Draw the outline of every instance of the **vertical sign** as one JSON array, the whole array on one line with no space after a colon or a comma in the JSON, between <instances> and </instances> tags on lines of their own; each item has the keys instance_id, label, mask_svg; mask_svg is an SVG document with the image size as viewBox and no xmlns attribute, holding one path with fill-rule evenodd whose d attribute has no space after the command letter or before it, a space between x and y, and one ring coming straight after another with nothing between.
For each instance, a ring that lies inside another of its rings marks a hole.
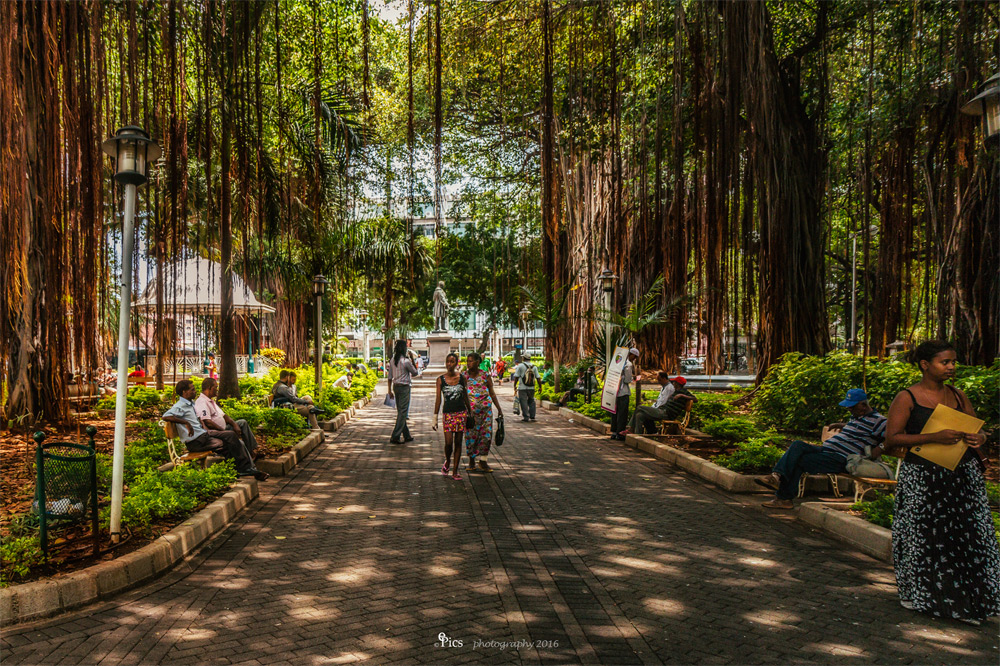
<instances>
[{"instance_id":1,"label":"vertical sign","mask_svg":"<svg viewBox=\"0 0 1000 666\"><path fill-rule=\"evenodd\" d=\"M601 405L604 409L612 413L616 413L616 399L617 393L621 380L622 371L628 355L628 348L619 346L615 348L606 373L604 387L602 394Z\"/></svg>"}]
</instances>

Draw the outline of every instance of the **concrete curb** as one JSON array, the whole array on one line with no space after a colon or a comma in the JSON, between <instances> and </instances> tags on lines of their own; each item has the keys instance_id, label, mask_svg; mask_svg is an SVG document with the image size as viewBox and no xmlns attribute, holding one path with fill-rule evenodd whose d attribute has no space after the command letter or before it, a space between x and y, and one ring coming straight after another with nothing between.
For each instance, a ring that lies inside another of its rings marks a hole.
<instances>
[{"instance_id":1,"label":"concrete curb","mask_svg":"<svg viewBox=\"0 0 1000 666\"><path fill-rule=\"evenodd\" d=\"M797 519L807 524L850 544L865 553L883 561L892 562L892 530L871 523L862 518L846 513L851 504L832 505L820 502L806 502L799 505L797 512Z\"/></svg>"},{"instance_id":2,"label":"concrete curb","mask_svg":"<svg viewBox=\"0 0 1000 666\"><path fill-rule=\"evenodd\" d=\"M566 407L561 407L554 413L570 421L584 426L601 434L606 435L610 435L610 425L601 421L580 414Z\"/></svg>"},{"instance_id":3,"label":"concrete curb","mask_svg":"<svg viewBox=\"0 0 1000 666\"><path fill-rule=\"evenodd\" d=\"M293 448L274 459L260 459L255 462L257 469L273 476L285 476L303 459L323 441L324 435L323 430L318 431L312 431L297 443Z\"/></svg>"},{"instance_id":4,"label":"concrete curb","mask_svg":"<svg viewBox=\"0 0 1000 666\"><path fill-rule=\"evenodd\" d=\"M727 469L693 454L644 436L628 434L625 441L626 445L644 452L703 479L727 491L737 493L753 493L765 491L753 479L765 477L760 475L746 475Z\"/></svg>"},{"instance_id":5,"label":"concrete curb","mask_svg":"<svg viewBox=\"0 0 1000 666\"><path fill-rule=\"evenodd\" d=\"M143 548L116 559L98 564L66 576L0 589L0 625L6 626L55 615L107 598L148 581L167 571L224 527L258 495L258 485L255 479L242 479L235 484L231 490L180 525Z\"/></svg>"},{"instance_id":6,"label":"concrete curb","mask_svg":"<svg viewBox=\"0 0 1000 666\"><path fill-rule=\"evenodd\" d=\"M539 404L543 410L550 411L557 411L562 407L557 403L552 402L545 400L540 400Z\"/></svg>"}]
</instances>

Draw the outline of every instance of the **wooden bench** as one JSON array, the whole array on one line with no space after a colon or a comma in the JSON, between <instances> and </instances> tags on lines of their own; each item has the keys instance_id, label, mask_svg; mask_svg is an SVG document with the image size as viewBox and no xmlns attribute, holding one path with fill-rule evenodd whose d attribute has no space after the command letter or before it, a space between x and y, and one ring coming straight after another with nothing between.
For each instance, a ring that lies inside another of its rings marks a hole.
<instances>
[{"instance_id":1,"label":"wooden bench","mask_svg":"<svg viewBox=\"0 0 1000 666\"><path fill-rule=\"evenodd\" d=\"M168 440L168 452L174 466L178 466L184 463L193 462L200 462L203 469L208 467L209 458L213 456L213 451L192 452L187 451L180 439L175 423L168 421L161 421L160 424L164 429ZM178 446L185 450L184 454L178 454Z\"/></svg>"},{"instance_id":2,"label":"wooden bench","mask_svg":"<svg viewBox=\"0 0 1000 666\"><path fill-rule=\"evenodd\" d=\"M898 481L891 479L860 477L843 472L838 474L812 475L803 474L800 479L797 496L803 498L805 491L807 478L811 476L824 476L829 480L833 494L837 499L843 496L839 487L838 476L847 479L854 484L854 499L855 503L862 501L869 491L889 491L895 488ZM825 426L821 432L820 442L824 442L839 431ZM896 475L898 477L901 458L897 460Z\"/></svg>"},{"instance_id":3,"label":"wooden bench","mask_svg":"<svg viewBox=\"0 0 1000 666\"><path fill-rule=\"evenodd\" d=\"M679 420L666 420L658 421L658 431L660 435L684 435L687 427L689 423L694 402L694 400L686 400L685 411L683 417Z\"/></svg>"},{"instance_id":4,"label":"wooden bench","mask_svg":"<svg viewBox=\"0 0 1000 666\"><path fill-rule=\"evenodd\" d=\"M151 378L151 377L147 375L141 377L135 376L137 377L127 377L127 383L129 387L137 385L147 386Z\"/></svg>"}]
</instances>

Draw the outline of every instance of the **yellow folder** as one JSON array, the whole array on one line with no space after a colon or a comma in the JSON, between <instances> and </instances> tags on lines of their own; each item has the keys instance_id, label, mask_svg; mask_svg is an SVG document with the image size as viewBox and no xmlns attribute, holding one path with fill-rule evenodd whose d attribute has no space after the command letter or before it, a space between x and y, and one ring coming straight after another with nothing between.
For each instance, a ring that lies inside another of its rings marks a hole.
<instances>
[{"instance_id":1,"label":"yellow folder","mask_svg":"<svg viewBox=\"0 0 1000 666\"><path fill-rule=\"evenodd\" d=\"M945 430L955 430L966 433L977 433L981 429L985 422L972 416L939 403L932 413L922 430L920 434L927 434L939 432ZM910 448L913 453L953 471L961 460L969 445L962 441L956 444L925 444Z\"/></svg>"}]
</instances>

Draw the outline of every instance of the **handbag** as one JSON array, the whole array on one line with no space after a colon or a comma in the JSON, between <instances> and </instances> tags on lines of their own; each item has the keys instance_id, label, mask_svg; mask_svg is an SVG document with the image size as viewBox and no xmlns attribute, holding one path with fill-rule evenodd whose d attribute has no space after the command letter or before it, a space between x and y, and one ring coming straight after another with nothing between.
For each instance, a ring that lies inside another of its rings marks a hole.
<instances>
[{"instance_id":1,"label":"handbag","mask_svg":"<svg viewBox=\"0 0 1000 666\"><path fill-rule=\"evenodd\" d=\"M855 476L864 478L896 480L894 471L892 467L884 462L871 460L863 456L856 454L851 454L847 456L845 468L848 474Z\"/></svg>"},{"instance_id":2,"label":"handbag","mask_svg":"<svg viewBox=\"0 0 1000 666\"><path fill-rule=\"evenodd\" d=\"M475 427L476 423L475 417L471 414L466 416L465 424L466 430L471 430Z\"/></svg>"},{"instance_id":3,"label":"handbag","mask_svg":"<svg viewBox=\"0 0 1000 666\"><path fill-rule=\"evenodd\" d=\"M504 420L502 416L497 418L496 423L495 445L500 447L503 443L505 438L505 433Z\"/></svg>"}]
</instances>

